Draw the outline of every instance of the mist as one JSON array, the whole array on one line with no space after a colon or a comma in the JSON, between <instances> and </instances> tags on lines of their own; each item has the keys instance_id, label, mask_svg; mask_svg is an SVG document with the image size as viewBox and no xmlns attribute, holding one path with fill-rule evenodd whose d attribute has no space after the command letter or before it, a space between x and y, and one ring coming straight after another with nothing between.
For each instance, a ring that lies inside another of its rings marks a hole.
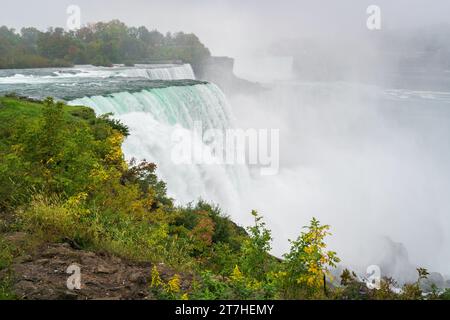
<instances>
[{"instance_id":1,"label":"mist","mask_svg":"<svg viewBox=\"0 0 450 320\"><path fill-rule=\"evenodd\" d=\"M65 25L67 5L72 4L80 5L83 23L119 19L130 25L144 25L164 32L181 30L195 33L215 56L229 56L235 59L234 73L242 78L260 83L263 89L256 93L227 92L239 127L280 129L280 174L270 177L255 176L243 196L240 211L231 213L242 225L251 222L247 214L252 209L258 209L273 230L275 254L280 255L289 248L288 239L294 239L313 216L332 226L331 247L337 251L344 263L363 271L370 264L385 264L396 277L410 278L409 269L420 266L449 275L450 255L450 197L450 118L448 85L450 65L449 28L447 24L450 5L448 1L403 0L287 1L280 3L265 1L162 1L54 1L46 0L35 4L28 1L2 3L3 10L0 14L1 23L18 28L31 25L43 28ZM368 5L377 4L381 10L381 30L369 31L366 26ZM389 254L393 243L400 243L407 254L404 260L397 261Z\"/></svg>"},{"instance_id":2,"label":"mist","mask_svg":"<svg viewBox=\"0 0 450 320\"><path fill-rule=\"evenodd\" d=\"M377 96L379 89L369 86L342 84L322 84L294 85L290 88L277 88L259 98L238 97L231 102L235 106L245 106L245 111L239 108L234 109L243 126L281 127L280 175L273 177L261 177L256 180L247 206L261 210L275 230L275 252L280 253L288 250L288 239L294 239L311 218L315 217L332 226L333 236L330 241L342 257L345 264L360 267L381 263L380 250L386 246L385 237L405 245L411 264L428 267L432 270L447 272L449 239L446 231L449 227L448 212L450 202L446 195L450 179L448 136L448 110L439 111L399 110L392 111Z\"/></svg>"},{"instance_id":3,"label":"mist","mask_svg":"<svg viewBox=\"0 0 450 320\"><path fill-rule=\"evenodd\" d=\"M363 273L370 264L381 265L383 273L403 281L412 281L415 277L415 268L421 266L449 275L449 222L450 202L447 196L450 185L450 140L448 100L442 99L448 92L449 44L445 39L450 33L438 12L431 13L421 1L380 3L383 18L382 30L374 32L367 30L362 19L368 4L361 2L351 7L332 5L336 10L326 10L325 16L313 14L314 22L307 19L292 22L287 15L280 30L268 23L269 35L264 45L254 33L255 45L237 54L235 73L242 77L263 83L267 90L258 95L231 95L231 103L241 126L251 128L281 128L281 169L279 176L256 178L244 202L246 209L258 209L269 221L275 237L274 253L279 255L289 249L288 239L295 239L311 218L316 217L333 227L331 245L342 257L343 263ZM309 6L310 14L320 7ZM447 5L442 3L441 10Z\"/></svg>"}]
</instances>

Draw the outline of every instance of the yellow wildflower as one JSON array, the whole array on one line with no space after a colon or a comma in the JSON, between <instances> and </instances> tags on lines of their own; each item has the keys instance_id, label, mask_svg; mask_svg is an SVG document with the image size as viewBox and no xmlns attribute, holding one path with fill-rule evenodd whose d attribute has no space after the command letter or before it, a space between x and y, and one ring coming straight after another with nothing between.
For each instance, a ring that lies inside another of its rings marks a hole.
<instances>
[{"instance_id":1,"label":"yellow wildflower","mask_svg":"<svg viewBox=\"0 0 450 320\"><path fill-rule=\"evenodd\" d=\"M181 279L179 275L177 274L173 276L173 277L168 283L168 291L172 293L176 293L180 292L181 288Z\"/></svg>"}]
</instances>

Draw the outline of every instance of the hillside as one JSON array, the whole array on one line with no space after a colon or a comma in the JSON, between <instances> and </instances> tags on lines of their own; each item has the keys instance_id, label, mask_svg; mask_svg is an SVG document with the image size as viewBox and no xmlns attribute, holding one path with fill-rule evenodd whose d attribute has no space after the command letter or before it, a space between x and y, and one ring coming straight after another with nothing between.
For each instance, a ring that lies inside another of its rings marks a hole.
<instances>
[{"instance_id":1,"label":"hillside","mask_svg":"<svg viewBox=\"0 0 450 320\"><path fill-rule=\"evenodd\" d=\"M167 196L165 183L156 176L156 165L145 161L125 163L121 145L129 129L118 121L107 116L97 117L91 109L83 107L71 107L48 98L44 102L10 96L0 98L0 298L9 299L422 299L419 282L405 286L401 294L394 293L389 285L391 280L384 279L380 290L370 290L351 271L345 270L339 280L333 279L330 272L340 261L335 252L327 251L325 239L329 234L330 226L320 224L315 218L291 245L291 249L282 260L270 255L272 237L261 216L253 212L255 224L245 230L223 215L218 207L201 201L184 207L175 206L172 198ZM81 269L81 290L70 290L66 288L67 268L75 262ZM420 280L426 278L427 270L419 269ZM444 298L448 296L446 292L439 296L436 292L432 298Z\"/></svg>"},{"instance_id":2,"label":"hillside","mask_svg":"<svg viewBox=\"0 0 450 320\"><path fill-rule=\"evenodd\" d=\"M206 250L211 258L210 247L218 245L233 252L238 250L245 232L219 213L218 209L204 203L178 209L166 194L165 184L157 179L154 173L157 166L146 162L125 164L120 146L128 129L119 123L104 117L97 119L91 109L80 107L71 107L48 100L43 103L10 97L0 98L0 192L2 245L0 257L0 268L5 269L20 257L37 254L50 243L67 243L75 249L99 252L122 257L128 261L165 263L175 270L196 270ZM15 240L19 237L20 246ZM152 273L149 267L148 276Z\"/></svg>"}]
</instances>

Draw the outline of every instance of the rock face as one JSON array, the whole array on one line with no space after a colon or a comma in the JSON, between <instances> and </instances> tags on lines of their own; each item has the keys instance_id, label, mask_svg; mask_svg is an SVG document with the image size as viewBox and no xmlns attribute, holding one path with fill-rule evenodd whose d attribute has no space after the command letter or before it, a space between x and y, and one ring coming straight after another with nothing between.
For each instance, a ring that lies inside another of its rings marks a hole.
<instances>
[{"instance_id":1,"label":"rock face","mask_svg":"<svg viewBox=\"0 0 450 320\"><path fill-rule=\"evenodd\" d=\"M439 273L435 272L431 272L426 279L421 280L420 285L421 289L425 292L429 292L433 291L433 286L436 286L437 289L443 289L448 288L448 285L446 281L443 276Z\"/></svg>"},{"instance_id":2,"label":"rock face","mask_svg":"<svg viewBox=\"0 0 450 320\"><path fill-rule=\"evenodd\" d=\"M416 267L410 262L408 252L404 245L402 243L396 242L391 239L386 237L380 239L380 245L384 252L380 256L378 264L380 265L383 275L386 276L393 277L400 285L406 283L412 283L416 281L418 276L417 274Z\"/></svg>"},{"instance_id":3,"label":"rock face","mask_svg":"<svg viewBox=\"0 0 450 320\"><path fill-rule=\"evenodd\" d=\"M130 263L120 258L105 254L76 250L67 244L53 244L44 246L31 255L21 257L14 263L13 268L15 281L13 288L19 299L43 300L64 299L84 300L99 299L135 300L148 299L153 299L149 289L152 265L147 263ZM71 274L66 273L67 268L72 265L80 266L81 276L81 290L68 290L67 281ZM159 266L162 279L172 277L173 273Z\"/></svg>"},{"instance_id":4,"label":"rock face","mask_svg":"<svg viewBox=\"0 0 450 320\"><path fill-rule=\"evenodd\" d=\"M261 91L264 88L259 84L239 78L234 73L234 59L229 57L211 57L202 63L201 68L197 68L196 75L200 80L203 80L217 84L226 94L241 93L253 93Z\"/></svg>"}]
</instances>

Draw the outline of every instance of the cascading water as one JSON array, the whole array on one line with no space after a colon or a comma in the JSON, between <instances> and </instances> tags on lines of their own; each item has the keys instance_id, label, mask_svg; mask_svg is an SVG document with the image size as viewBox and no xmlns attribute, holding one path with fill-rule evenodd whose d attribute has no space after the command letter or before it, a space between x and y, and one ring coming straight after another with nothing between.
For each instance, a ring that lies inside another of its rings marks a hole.
<instances>
[{"instance_id":1,"label":"cascading water","mask_svg":"<svg viewBox=\"0 0 450 320\"><path fill-rule=\"evenodd\" d=\"M195 77L193 70L190 64L185 64L178 66L173 66L157 68L150 68L143 66L138 66L132 69L127 69L120 73L120 75L124 75L128 77L140 77L145 78L151 80L174 80L189 79L193 80Z\"/></svg>"},{"instance_id":2,"label":"cascading water","mask_svg":"<svg viewBox=\"0 0 450 320\"><path fill-rule=\"evenodd\" d=\"M86 97L69 102L72 104L89 106L95 110L97 114L103 114L111 112L118 116L134 112L139 112L150 113L157 121L171 125L180 124L185 128L192 129L195 121L201 121L208 128L218 128L222 129L232 126L233 122L230 110L224 95L216 85L208 83L190 86L181 86L144 90L133 93L126 92L114 93L108 96L100 96Z\"/></svg>"},{"instance_id":3,"label":"cascading water","mask_svg":"<svg viewBox=\"0 0 450 320\"><path fill-rule=\"evenodd\" d=\"M94 96L73 100L68 104L89 106L95 110L97 114L112 113L130 128L130 135L125 142L123 148L127 158L145 159L158 164L158 174L168 185L169 194L175 198L179 204L183 204L194 201L200 198L220 204L228 213L233 214L239 210L239 194L249 177L247 167L237 165L229 166L206 164L177 164L173 158L172 151L175 146L173 139L175 131L196 137L192 142L194 148L209 148L199 136L192 135L196 122L201 122L204 129L218 129L225 130L234 126L233 116L223 93L216 85L208 83L188 86L180 86L143 90L139 92L122 92L104 96Z\"/></svg>"},{"instance_id":4,"label":"cascading water","mask_svg":"<svg viewBox=\"0 0 450 320\"><path fill-rule=\"evenodd\" d=\"M182 65L138 65L135 67L130 67L116 66L112 68L108 68L88 66L77 66L73 68L45 69L6 70L0 70L0 83L1 85L50 83L59 82L70 82L82 79L96 79L119 78L138 78L150 80L163 80L167 81L176 80L195 80L195 75L190 64L184 64Z\"/></svg>"}]
</instances>

